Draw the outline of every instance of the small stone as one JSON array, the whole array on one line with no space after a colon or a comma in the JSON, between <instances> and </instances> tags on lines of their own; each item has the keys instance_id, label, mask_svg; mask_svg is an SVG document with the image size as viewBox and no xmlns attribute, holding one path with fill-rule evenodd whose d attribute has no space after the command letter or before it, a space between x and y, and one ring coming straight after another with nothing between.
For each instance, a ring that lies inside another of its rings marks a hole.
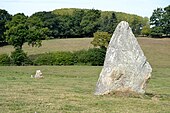
<instances>
[{"instance_id":1,"label":"small stone","mask_svg":"<svg viewBox=\"0 0 170 113\"><path fill-rule=\"evenodd\" d=\"M36 70L36 74L34 76L32 75L31 74L31 78L43 78L42 72L40 70Z\"/></svg>"},{"instance_id":2,"label":"small stone","mask_svg":"<svg viewBox=\"0 0 170 113\"><path fill-rule=\"evenodd\" d=\"M146 82L151 76L152 69L150 65L147 61L141 48L137 41L137 40L132 32L131 28L130 28L128 23L124 21L121 21L116 28L114 33L110 41L109 45L107 49L104 65L99 77L96 87L95 95L102 95L107 94L111 92L134 92L139 94L143 94L145 93L144 89L146 85Z\"/></svg>"}]
</instances>

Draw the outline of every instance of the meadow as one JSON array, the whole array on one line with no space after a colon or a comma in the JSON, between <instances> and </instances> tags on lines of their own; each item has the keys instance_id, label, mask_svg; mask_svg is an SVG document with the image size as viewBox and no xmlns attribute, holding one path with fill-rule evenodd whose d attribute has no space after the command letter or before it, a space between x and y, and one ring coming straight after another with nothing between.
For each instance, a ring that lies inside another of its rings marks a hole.
<instances>
[{"instance_id":1,"label":"meadow","mask_svg":"<svg viewBox=\"0 0 170 113\"><path fill-rule=\"evenodd\" d=\"M170 113L170 39L160 39L142 38L138 38L139 43L145 54L153 69L152 76L147 86L146 93L145 95L136 96L118 95L113 94L101 96L94 96L95 87L99 74L103 66L0 66L0 112L3 113L65 113L133 113ZM29 55L33 54L37 54L45 52L64 51L73 51L81 49L87 49L91 47L90 43L92 39L88 38L81 39L64 39L43 41L43 46L39 48L31 48L24 44L24 49ZM34 74L37 69L41 70L44 76L44 79L33 79L29 77ZM13 50L11 46L5 46L0 48L0 53L9 53Z\"/></svg>"}]
</instances>

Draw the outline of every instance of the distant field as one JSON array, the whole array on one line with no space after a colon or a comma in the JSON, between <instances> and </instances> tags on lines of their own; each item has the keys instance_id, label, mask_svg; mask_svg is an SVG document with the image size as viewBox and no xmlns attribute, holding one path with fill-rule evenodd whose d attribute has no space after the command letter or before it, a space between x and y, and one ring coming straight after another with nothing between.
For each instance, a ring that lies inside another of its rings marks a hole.
<instances>
[{"instance_id":1,"label":"distant field","mask_svg":"<svg viewBox=\"0 0 170 113\"><path fill-rule=\"evenodd\" d=\"M138 97L125 97L113 95L97 96L93 95L98 77L102 67L98 66L32 66L0 66L0 113L64 113L170 113L170 39L161 39L141 38L137 38L146 56L153 68L152 76L148 84L146 91L146 95ZM43 47L39 48L32 48L24 45L24 50L28 52L28 54L36 54L51 51L73 51L83 49L87 49L91 47L90 43L92 39L87 39L67 39L53 40L43 41ZM37 69L40 69L45 77L44 79L35 80L30 78L30 75L33 75ZM12 49L8 46L0 48L0 53L9 53Z\"/></svg>"},{"instance_id":2,"label":"distant field","mask_svg":"<svg viewBox=\"0 0 170 113\"><path fill-rule=\"evenodd\" d=\"M71 39L70 38L66 39L60 39L46 40L42 41L42 46L38 48L39 47L34 47L28 46L27 42L23 47L24 51L28 53L28 55L37 54L48 52L63 51L74 51L83 49L87 49L93 47L91 44L92 38L75 38ZM9 54L14 50L12 46L3 46L5 47L0 47L0 54L6 53Z\"/></svg>"},{"instance_id":3,"label":"distant field","mask_svg":"<svg viewBox=\"0 0 170 113\"><path fill-rule=\"evenodd\" d=\"M170 38L161 39L145 38L138 38L138 41L147 58L153 67L169 67L170 69Z\"/></svg>"}]
</instances>

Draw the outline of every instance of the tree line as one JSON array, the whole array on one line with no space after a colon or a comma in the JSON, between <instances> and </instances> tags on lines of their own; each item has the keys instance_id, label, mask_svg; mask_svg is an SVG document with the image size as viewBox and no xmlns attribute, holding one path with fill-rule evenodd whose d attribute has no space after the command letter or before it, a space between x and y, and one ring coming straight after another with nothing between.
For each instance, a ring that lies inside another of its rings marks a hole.
<instances>
[{"instance_id":1,"label":"tree line","mask_svg":"<svg viewBox=\"0 0 170 113\"><path fill-rule=\"evenodd\" d=\"M30 16L29 17L22 13L19 13L14 15L10 15L6 10L0 9L0 42L7 42L11 44L15 47L21 47L24 42L28 42L30 45L35 46L40 46L40 43L42 39L51 38L68 38L75 37L73 38L84 37L92 37L93 35L96 31L107 32L111 34L113 33L116 26L121 20L124 20L128 21L133 30L136 35L140 35L142 30L141 27L146 25L148 21L148 19L135 15L128 14L109 11L103 11L92 9L77 9L71 8L69 9L59 9L52 11L48 12L44 11L35 13ZM17 44L16 42L20 43L21 44ZM127 17L125 18L123 19L123 17Z\"/></svg>"}]
</instances>

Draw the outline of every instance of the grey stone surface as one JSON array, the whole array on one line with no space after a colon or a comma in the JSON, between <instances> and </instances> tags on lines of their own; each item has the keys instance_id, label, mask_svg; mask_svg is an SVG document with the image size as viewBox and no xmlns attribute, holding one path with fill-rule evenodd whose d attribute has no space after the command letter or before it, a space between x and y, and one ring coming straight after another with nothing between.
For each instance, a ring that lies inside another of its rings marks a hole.
<instances>
[{"instance_id":1,"label":"grey stone surface","mask_svg":"<svg viewBox=\"0 0 170 113\"><path fill-rule=\"evenodd\" d=\"M40 70L36 70L36 74L34 76L32 75L31 74L31 78L43 78L42 72Z\"/></svg>"},{"instance_id":2,"label":"grey stone surface","mask_svg":"<svg viewBox=\"0 0 170 113\"><path fill-rule=\"evenodd\" d=\"M151 76L152 69L150 65L147 61L145 56L137 41L137 40L132 32L131 28L130 28L128 23L124 21L123 21L118 24L110 41L109 45L107 49L105 60L103 68L99 76L98 83L97 81L95 95L102 95L107 94L113 91L128 92L133 92L141 94L145 93L144 89L146 85L146 82Z\"/></svg>"}]
</instances>

